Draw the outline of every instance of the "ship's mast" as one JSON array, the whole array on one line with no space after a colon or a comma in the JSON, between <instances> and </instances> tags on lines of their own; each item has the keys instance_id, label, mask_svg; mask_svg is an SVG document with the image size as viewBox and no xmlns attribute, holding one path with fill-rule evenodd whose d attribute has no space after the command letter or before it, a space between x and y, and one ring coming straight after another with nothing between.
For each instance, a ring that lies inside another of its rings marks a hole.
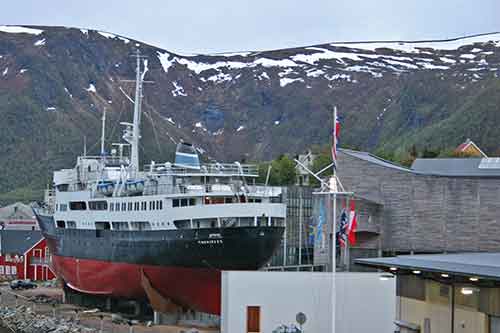
<instances>
[{"instance_id":1,"label":"ship's mast","mask_svg":"<svg viewBox=\"0 0 500 333\"><path fill-rule=\"evenodd\" d=\"M141 70L141 66L140 61L142 57L138 48L135 55L136 59L136 87L134 103L134 113L131 145L131 168L135 171L139 171L139 151L140 129L141 114L142 94L142 90L143 80Z\"/></svg>"},{"instance_id":2,"label":"ship's mast","mask_svg":"<svg viewBox=\"0 0 500 333\"><path fill-rule=\"evenodd\" d=\"M104 108L103 112L102 121L102 125L101 142L101 156L104 156L105 154L105 131L106 113L106 108Z\"/></svg>"}]
</instances>

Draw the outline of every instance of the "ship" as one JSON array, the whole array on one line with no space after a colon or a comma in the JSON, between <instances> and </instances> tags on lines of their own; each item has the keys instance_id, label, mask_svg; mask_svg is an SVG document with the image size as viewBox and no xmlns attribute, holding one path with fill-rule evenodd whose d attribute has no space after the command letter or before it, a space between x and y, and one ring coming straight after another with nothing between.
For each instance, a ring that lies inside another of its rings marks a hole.
<instances>
[{"instance_id":1,"label":"ship","mask_svg":"<svg viewBox=\"0 0 500 333\"><path fill-rule=\"evenodd\" d=\"M90 156L85 153L77 158L76 167L54 171L52 187L46 191L44 204L34 211L43 236L47 239L51 268L67 288L80 293L126 299L148 299L149 293L145 285L166 300L183 308L216 315L220 314L221 276L223 270L258 270L268 263L282 241L285 227L286 208L281 188L257 184L258 170L256 166L237 162L231 163L203 162L195 145L185 142L178 143L173 162L152 162L139 168L139 153L141 110L144 77L147 70L147 64L138 50L136 56L136 79L133 122L120 124L124 126L123 143L113 144L109 154L105 150L105 112L103 116L100 156Z\"/></svg>"}]
</instances>

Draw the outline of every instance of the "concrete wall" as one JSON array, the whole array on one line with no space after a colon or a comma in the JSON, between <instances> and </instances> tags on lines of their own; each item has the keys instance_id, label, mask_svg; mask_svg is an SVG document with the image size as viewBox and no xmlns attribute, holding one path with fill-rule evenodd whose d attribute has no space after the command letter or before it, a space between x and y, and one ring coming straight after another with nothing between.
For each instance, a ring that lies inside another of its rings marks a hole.
<instances>
[{"instance_id":1,"label":"concrete wall","mask_svg":"<svg viewBox=\"0 0 500 333\"><path fill-rule=\"evenodd\" d=\"M246 306L261 306L261 332L271 333L281 324L289 325L296 323L295 317L298 312L304 312L308 319L303 328L305 333L321 333L334 332L343 333L394 332L393 321L395 317L395 279L381 281L378 273L336 273L335 278L335 288L336 292L335 303L332 304L332 282L331 273L286 272L250 272L231 271L222 273L222 299L221 332L226 333L246 333ZM336 330L332 331L332 307L336 308Z\"/></svg>"}]
</instances>

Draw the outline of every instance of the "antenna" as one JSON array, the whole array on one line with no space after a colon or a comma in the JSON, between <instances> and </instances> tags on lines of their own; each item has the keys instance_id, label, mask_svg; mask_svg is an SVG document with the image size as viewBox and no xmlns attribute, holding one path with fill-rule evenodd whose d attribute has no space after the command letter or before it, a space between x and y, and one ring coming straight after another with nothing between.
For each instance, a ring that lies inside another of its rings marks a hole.
<instances>
[{"instance_id":1,"label":"antenna","mask_svg":"<svg viewBox=\"0 0 500 333\"><path fill-rule=\"evenodd\" d=\"M86 156L87 154L87 147L86 142L86 138L85 134L83 138L84 142L84 145L83 156Z\"/></svg>"},{"instance_id":2,"label":"antenna","mask_svg":"<svg viewBox=\"0 0 500 333\"><path fill-rule=\"evenodd\" d=\"M106 108L104 108L103 112L102 121L102 125L101 142L101 156L104 156L105 154L105 132L106 114Z\"/></svg>"}]
</instances>

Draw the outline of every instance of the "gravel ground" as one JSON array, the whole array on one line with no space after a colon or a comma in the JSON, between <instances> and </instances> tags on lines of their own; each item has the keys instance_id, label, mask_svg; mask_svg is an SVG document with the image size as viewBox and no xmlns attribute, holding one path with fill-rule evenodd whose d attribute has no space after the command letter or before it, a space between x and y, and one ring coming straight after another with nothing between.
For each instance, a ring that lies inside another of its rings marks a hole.
<instances>
[{"instance_id":1,"label":"gravel ground","mask_svg":"<svg viewBox=\"0 0 500 333\"><path fill-rule=\"evenodd\" d=\"M163 325L153 326L149 323L139 322L128 323L125 319L115 314L101 312L97 309L88 309L68 304L62 304L62 289L52 287L41 287L34 289L22 291L12 291L6 284L0 287L0 321L5 328L0 327L0 333L43 333L47 332L56 333L90 333L99 332L122 333L152 333L156 332L169 333L218 333L218 330L212 330Z\"/></svg>"}]
</instances>

